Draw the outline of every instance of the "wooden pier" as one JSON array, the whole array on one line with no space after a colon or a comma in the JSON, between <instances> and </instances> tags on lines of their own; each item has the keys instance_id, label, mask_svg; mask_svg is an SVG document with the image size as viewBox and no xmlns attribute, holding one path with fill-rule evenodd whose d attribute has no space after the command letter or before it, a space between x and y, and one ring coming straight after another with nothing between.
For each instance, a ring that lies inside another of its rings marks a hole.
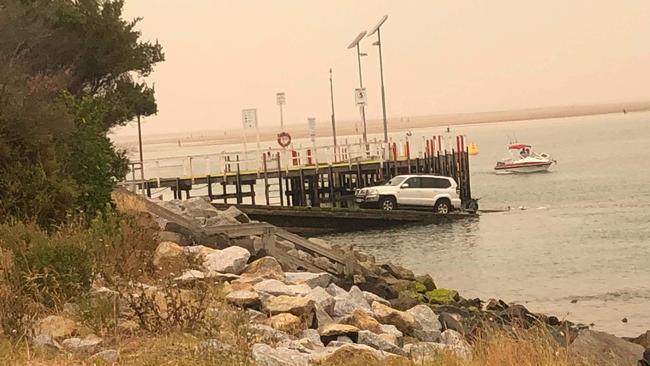
<instances>
[{"instance_id":1,"label":"wooden pier","mask_svg":"<svg viewBox=\"0 0 650 366\"><path fill-rule=\"evenodd\" d=\"M214 203L259 205L289 207L354 207L353 198L356 189L383 183L394 176L404 174L431 174L453 177L458 184L464 206L472 201L471 191L469 157L463 136L456 136L456 146L448 150L444 148L441 136L433 136L433 139L423 140L420 151L415 152L408 140L399 149L396 143L377 143L346 145L335 148L329 147L280 150L267 150L254 159L243 158L239 153L220 153L218 166L212 166L207 155L189 157L189 169L183 165L183 171L190 173L183 176L173 176L127 181L124 185L140 189L150 197L158 195L164 190L170 190L175 200L197 196L208 196ZM204 166L206 174L194 175L193 171L197 170L193 162L205 160ZM145 164L145 172L151 170L151 165Z\"/></svg>"}]
</instances>

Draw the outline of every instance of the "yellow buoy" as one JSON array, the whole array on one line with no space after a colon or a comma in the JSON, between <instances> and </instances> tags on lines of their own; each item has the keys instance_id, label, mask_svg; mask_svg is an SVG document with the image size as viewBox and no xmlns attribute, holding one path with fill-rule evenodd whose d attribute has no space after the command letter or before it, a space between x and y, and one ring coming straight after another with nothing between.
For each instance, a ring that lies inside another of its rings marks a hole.
<instances>
[{"instance_id":1,"label":"yellow buoy","mask_svg":"<svg viewBox=\"0 0 650 366\"><path fill-rule=\"evenodd\" d=\"M478 155L479 151L477 145L474 143L470 143L468 147L469 155Z\"/></svg>"}]
</instances>

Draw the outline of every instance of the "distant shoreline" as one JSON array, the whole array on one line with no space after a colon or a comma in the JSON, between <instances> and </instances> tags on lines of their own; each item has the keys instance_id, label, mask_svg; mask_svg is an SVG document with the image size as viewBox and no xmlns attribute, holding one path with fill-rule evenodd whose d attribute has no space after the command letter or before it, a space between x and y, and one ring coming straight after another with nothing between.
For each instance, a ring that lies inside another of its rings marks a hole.
<instances>
[{"instance_id":1,"label":"distant shoreline","mask_svg":"<svg viewBox=\"0 0 650 366\"><path fill-rule=\"evenodd\" d=\"M483 112L389 118L388 124L390 132L405 131L412 129L508 122L599 115L628 112L641 112L650 111L650 102L635 102L633 103L615 103L609 104L537 108L507 111ZM202 145L207 144L214 145L235 144L242 141L242 130L237 129L198 132L202 136L186 137L181 137L180 142L184 145ZM356 134L355 124L357 124L361 134L361 121L347 121L336 121L337 136L347 136ZM145 144L177 143L180 139L169 134L151 135L145 138ZM290 132L293 139L309 138L309 132L305 122L305 125L288 125L286 129ZM331 120L318 120L316 134L319 137L331 137ZM275 141L279 128L271 127L261 127L260 132L261 141ZM381 120L374 119L367 121L367 129L369 134L383 133L383 124ZM127 146L138 141L136 136L126 136L115 140L118 144ZM249 140L254 140L254 132L250 132Z\"/></svg>"}]
</instances>

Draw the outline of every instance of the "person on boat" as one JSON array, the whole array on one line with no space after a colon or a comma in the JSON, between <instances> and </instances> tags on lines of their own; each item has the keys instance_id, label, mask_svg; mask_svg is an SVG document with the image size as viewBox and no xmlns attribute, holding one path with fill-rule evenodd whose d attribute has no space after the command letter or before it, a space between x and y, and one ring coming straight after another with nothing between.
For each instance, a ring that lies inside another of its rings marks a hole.
<instances>
[{"instance_id":1,"label":"person on boat","mask_svg":"<svg viewBox=\"0 0 650 366\"><path fill-rule=\"evenodd\" d=\"M529 155L527 150L525 148L522 148L521 152L520 150L520 154L521 158L525 158Z\"/></svg>"}]
</instances>

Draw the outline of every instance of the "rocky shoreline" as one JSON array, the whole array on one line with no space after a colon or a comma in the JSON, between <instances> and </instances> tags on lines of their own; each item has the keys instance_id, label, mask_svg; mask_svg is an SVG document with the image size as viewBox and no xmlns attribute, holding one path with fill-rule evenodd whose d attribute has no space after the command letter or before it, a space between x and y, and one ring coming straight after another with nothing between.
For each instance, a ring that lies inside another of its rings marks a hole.
<instances>
[{"instance_id":1,"label":"rocky shoreline","mask_svg":"<svg viewBox=\"0 0 650 366\"><path fill-rule=\"evenodd\" d=\"M650 332L635 339L624 339L555 317L531 312L520 304L509 304L497 299L466 299L455 290L438 288L431 276L417 276L411 271L391 263L376 263L372 256L347 247L332 246L322 240L309 239L311 243L343 256L354 258L356 271L348 276L335 276L330 273L305 271L300 265L327 260L299 250L291 242L279 240L275 244L300 259L290 266L266 253L260 237L254 236L232 240L222 236L211 242L197 243L198 233L189 232L188 221L202 227L248 224L251 219L233 207L225 211L217 210L200 197L185 201L157 202L162 208L189 220L181 223L157 216L138 201L143 199L122 192L114 197L121 210L150 219L147 225L155 224L160 242L151 259L157 275L177 290L182 304L197 304L206 309L189 290L218 288L222 301L246 314L245 325L257 337L250 350L256 365L312 365L344 360L352 355L381 363L401 362L421 364L433 361L442 352L464 359L471 358L475 341L488 332L516 333L519 329L537 329L574 355L594 365L650 365ZM132 284L129 289L108 289L98 280L93 291L94 297L111 299L119 313L118 327L135 329L145 326L153 316L169 318L175 311L161 282ZM80 325L64 316L50 316L39 322L31 342L36 346L82 354L111 363L119 360L119 350L103 347L101 338L80 330ZM227 353L233 346L214 338L201 346ZM335 268L336 263L325 263Z\"/></svg>"}]
</instances>

